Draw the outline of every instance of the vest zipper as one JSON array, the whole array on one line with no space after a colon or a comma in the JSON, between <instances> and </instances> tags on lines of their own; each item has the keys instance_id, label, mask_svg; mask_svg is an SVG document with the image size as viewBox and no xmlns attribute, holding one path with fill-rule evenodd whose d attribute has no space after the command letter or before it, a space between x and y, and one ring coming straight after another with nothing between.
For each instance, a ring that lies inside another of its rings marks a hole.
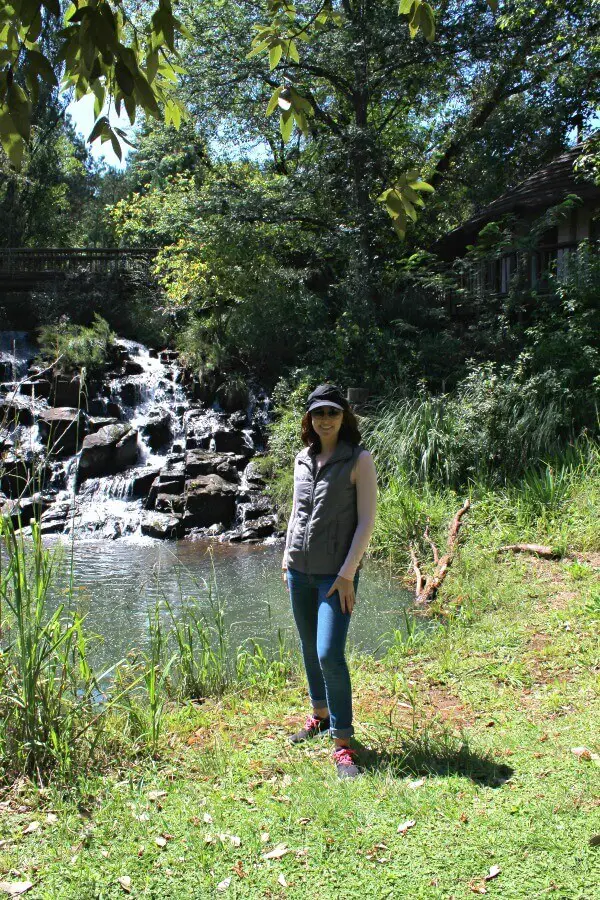
<instances>
[{"instance_id":1,"label":"vest zipper","mask_svg":"<svg viewBox=\"0 0 600 900\"><path fill-rule=\"evenodd\" d=\"M315 471L316 458L312 460L311 466L312 482L310 506L310 511L305 530L303 545L305 561L306 574L310 574L309 570L308 561L309 557L307 544L309 528L311 522L314 509L314 498L317 480L320 474L326 466L330 464L331 459L333 455L325 462L321 468Z\"/></svg>"}]
</instances>

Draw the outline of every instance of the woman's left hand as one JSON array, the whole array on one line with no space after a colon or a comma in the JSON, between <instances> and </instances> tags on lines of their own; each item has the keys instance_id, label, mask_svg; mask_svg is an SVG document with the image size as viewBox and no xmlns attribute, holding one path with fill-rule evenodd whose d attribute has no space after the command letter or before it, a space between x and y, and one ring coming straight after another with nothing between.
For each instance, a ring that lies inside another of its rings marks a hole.
<instances>
[{"instance_id":1,"label":"woman's left hand","mask_svg":"<svg viewBox=\"0 0 600 900\"><path fill-rule=\"evenodd\" d=\"M330 589L326 595L328 599L335 591L339 592L340 603L342 612L351 614L355 604L355 593L353 580L348 579L338 576Z\"/></svg>"}]
</instances>

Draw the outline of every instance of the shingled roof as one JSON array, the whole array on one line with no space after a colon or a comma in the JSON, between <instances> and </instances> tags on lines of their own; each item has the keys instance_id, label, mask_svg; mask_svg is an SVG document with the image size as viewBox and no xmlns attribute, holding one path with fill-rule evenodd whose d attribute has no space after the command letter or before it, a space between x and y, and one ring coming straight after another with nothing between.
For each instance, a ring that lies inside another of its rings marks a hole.
<instances>
[{"instance_id":1,"label":"shingled roof","mask_svg":"<svg viewBox=\"0 0 600 900\"><path fill-rule=\"evenodd\" d=\"M436 242L432 249L442 257L451 258L460 254L468 243L472 243L481 229L486 223L510 213L517 215L538 213L563 201L568 194L577 194L583 201L590 200L600 205L600 186L576 176L573 166L582 151L584 144L579 144L558 157L494 201L474 216Z\"/></svg>"}]
</instances>

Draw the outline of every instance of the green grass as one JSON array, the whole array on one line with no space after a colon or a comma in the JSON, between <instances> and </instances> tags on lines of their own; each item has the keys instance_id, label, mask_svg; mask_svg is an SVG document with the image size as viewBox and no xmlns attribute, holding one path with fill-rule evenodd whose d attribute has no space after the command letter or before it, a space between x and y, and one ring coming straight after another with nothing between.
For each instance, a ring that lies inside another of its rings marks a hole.
<instances>
[{"instance_id":1,"label":"green grass","mask_svg":"<svg viewBox=\"0 0 600 900\"><path fill-rule=\"evenodd\" d=\"M31 898L117 898L125 893L117 880L128 875L134 897L305 897L315 892L322 898L469 898L482 885L493 898L595 898L600 877L600 850L588 843L600 830L600 767L597 760L580 760L571 749L584 746L600 754L600 612L597 605L599 553L574 561L546 562L516 557L498 558L481 541L481 531L471 530L439 604L447 611L439 627L413 641L397 641L384 660L356 656L352 661L357 728L365 774L352 784L336 780L327 737L297 748L287 745L286 734L305 711L305 687L298 674L271 683L266 692L258 682L202 703L165 704L159 757L122 758L66 789L54 784L41 791L22 781L3 794L0 818L0 880L34 882ZM281 843L289 850L281 859L266 860L263 855ZM482 881L494 864L502 870L495 880ZM397 826L413 819L416 824L401 835ZM33 820L41 824L34 833L22 833ZM221 892L216 887L229 877L229 886ZM164 849L155 841L167 834Z\"/></svg>"}]
</instances>

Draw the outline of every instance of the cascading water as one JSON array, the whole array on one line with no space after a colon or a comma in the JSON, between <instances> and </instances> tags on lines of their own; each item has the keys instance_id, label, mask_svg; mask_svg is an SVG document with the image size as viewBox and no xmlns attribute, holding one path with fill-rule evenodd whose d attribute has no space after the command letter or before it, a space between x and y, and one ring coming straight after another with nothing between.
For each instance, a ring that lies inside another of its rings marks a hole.
<instances>
[{"instance_id":1,"label":"cascading water","mask_svg":"<svg viewBox=\"0 0 600 900\"><path fill-rule=\"evenodd\" d=\"M259 540L276 532L276 519L261 492L264 483L249 461L261 446L270 404L263 390L250 391L247 408L224 411L216 400L210 405L195 399L196 382L180 368L174 351L154 351L135 341L118 339L116 348L117 362L107 378L87 390L87 413L77 426L87 435L79 452L65 458L49 463L42 527L44 532L115 538L128 535L136 538L220 535L220 540ZM29 401L38 405L26 430L31 440L37 433L37 416L64 421L78 414L73 408L49 406L50 401L35 399ZM27 377L26 366L34 351L20 335L21 377ZM17 346L14 336L5 336L3 346ZM13 435L24 427L12 424ZM11 357L16 372L15 352Z\"/></svg>"}]
</instances>

